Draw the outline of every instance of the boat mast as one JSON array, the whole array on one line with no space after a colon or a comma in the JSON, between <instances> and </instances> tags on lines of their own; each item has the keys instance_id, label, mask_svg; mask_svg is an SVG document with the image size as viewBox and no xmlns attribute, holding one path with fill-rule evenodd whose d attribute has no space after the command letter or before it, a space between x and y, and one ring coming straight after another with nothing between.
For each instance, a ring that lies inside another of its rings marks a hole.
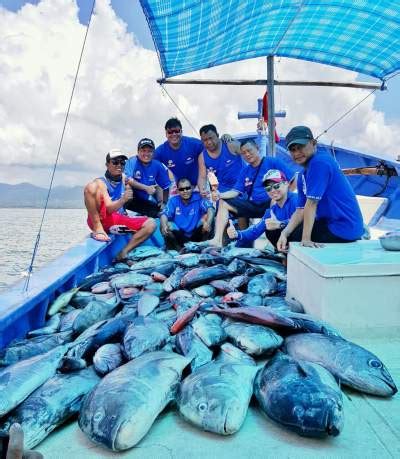
<instances>
[{"instance_id":1,"label":"boat mast","mask_svg":"<svg viewBox=\"0 0 400 459\"><path fill-rule=\"evenodd\" d=\"M267 83L268 105L268 142L269 148L268 150L271 157L275 157L275 135L274 137L275 129L275 115L274 92L274 59L273 55L269 55L271 56L267 56Z\"/></svg>"}]
</instances>

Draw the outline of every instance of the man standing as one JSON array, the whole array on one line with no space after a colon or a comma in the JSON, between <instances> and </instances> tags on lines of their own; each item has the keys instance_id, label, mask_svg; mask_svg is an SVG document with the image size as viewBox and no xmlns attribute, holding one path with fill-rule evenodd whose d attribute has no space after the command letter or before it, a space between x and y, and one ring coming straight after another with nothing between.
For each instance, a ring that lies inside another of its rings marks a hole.
<instances>
[{"instance_id":1,"label":"man standing","mask_svg":"<svg viewBox=\"0 0 400 459\"><path fill-rule=\"evenodd\" d=\"M125 209L131 210L143 215L156 218L168 199L170 181L167 168L161 163L153 158L155 146L153 141L148 138L144 138L139 141L137 151L137 156L131 157L128 161L125 167L125 174L127 178L127 182L132 188L134 192L133 200L128 201L125 205Z\"/></svg>"},{"instance_id":2,"label":"man standing","mask_svg":"<svg viewBox=\"0 0 400 459\"><path fill-rule=\"evenodd\" d=\"M236 141L224 142L220 139L216 127L211 124L200 127L200 135L204 148L198 159L199 165L199 190L203 196L207 193L207 172L213 172L218 180L218 191L224 192L232 189L236 182L238 176L244 164L240 156L240 143Z\"/></svg>"},{"instance_id":3,"label":"man standing","mask_svg":"<svg viewBox=\"0 0 400 459\"><path fill-rule=\"evenodd\" d=\"M164 164L173 174L176 184L180 178L188 178L192 184L197 185L199 172L198 167L198 157L203 149L203 145L201 141L195 138L182 135L182 125L178 118L170 118L165 125L165 129L167 141L156 148L154 158Z\"/></svg>"},{"instance_id":4,"label":"man standing","mask_svg":"<svg viewBox=\"0 0 400 459\"><path fill-rule=\"evenodd\" d=\"M302 246L311 247L322 247L320 243L339 242L351 242L361 238L364 231L362 215L354 192L335 160L330 155L323 153L317 153L317 143L310 129L304 126L296 126L286 135L286 143L294 161L305 168L299 177L297 185L298 189L298 199L297 208L286 227L282 232L277 244L278 251L287 251L288 241L301 241Z\"/></svg>"},{"instance_id":5,"label":"man standing","mask_svg":"<svg viewBox=\"0 0 400 459\"><path fill-rule=\"evenodd\" d=\"M247 139L241 142L241 153L242 157L247 163L240 173L233 189L220 193L218 191L213 193L213 200L219 200L219 206L216 221L215 237L209 241L210 245L222 246L223 242L223 236L230 212L238 217L239 230L247 229L248 224L248 218L261 218L270 204L270 199L263 185L263 178L266 172L270 169L277 169L283 172L288 179L292 180L294 173L293 168L278 158L272 157L261 157L256 142L252 139Z\"/></svg>"},{"instance_id":6,"label":"man standing","mask_svg":"<svg viewBox=\"0 0 400 459\"><path fill-rule=\"evenodd\" d=\"M283 172L275 169L271 169L263 176L263 184L273 204L271 207L266 210L260 222L243 231L237 231L231 222L227 229L227 234L230 239L236 239L240 244L252 242L258 238L265 232L266 237L275 247L282 231L287 225L291 216L296 211L297 195L289 190L289 184Z\"/></svg>"},{"instance_id":7,"label":"man standing","mask_svg":"<svg viewBox=\"0 0 400 459\"><path fill-rule=\"evenodd\" d=\"M160 217L161 227L161 232L165 239L167 248L180 250L185 242L206 240L211 236L215 211L210 201L202 198L198 192L193 192L193 187L190 181L186 178L182 178L177 182L178 195L170 198Z\"/></svg>"},{"instance_id":8,"label":"man standing","mask_svg":"<svg viewBox=\"0 0 400 459\"><path fill-rule=\"evenodd\" d=\"M84 190L84 195L85 203L88 213L88 225L93 230L92 237L97 240L103 242L110 241L106 233L113 225L123 225L136 232L129 242L116 257L117 260L123 260L132 249L139 245L152 235L156 227L154 220L147 217L128 217L125 213L123 206L131 199L133 194L130 186L125 187L123 171L127 158L120 150L115 149L106 154L106 171L104 176L98 178L87 184Z\"/></svg>"}]
</instances>

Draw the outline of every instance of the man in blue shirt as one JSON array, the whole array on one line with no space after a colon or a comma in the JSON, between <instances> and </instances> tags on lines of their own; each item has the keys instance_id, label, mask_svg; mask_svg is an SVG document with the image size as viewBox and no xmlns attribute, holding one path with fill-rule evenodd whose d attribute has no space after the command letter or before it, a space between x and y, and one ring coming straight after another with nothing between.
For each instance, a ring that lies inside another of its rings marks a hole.
<instances>
[{"instance_id":1,"label":"man in blue shirt","mask_svg":"<svg viewBox=\"0 0 400 459\"><path fill-rule=\"evenodd\" d=\"M133 199L126 203L125 208L136 212L142 215L146 215L153 218L157 217L161 209L165 204L168 198L170 182L167 168L158 161L153 159L155 146L153 141L148 138L142 138L138 144L137 155L130 158L125 166L125 174L127 178L127 182L132 188L134 192Z\"/></svg>"},{"instance_id":2,"label":"man in blue shirt","mask_svg":"<svg viewBox=\"0 0 400 459\"><path fill-rule=\"evenodd\" d=\"M198 157L203 149L203 143L198 139L182 135L182 125L178 118L170 118L165 125L165 129L167 141L156 148L154 158L164 164L172 173L176 182L182 178L188 178L193 185L197 185L199 172L198 165Z\"/></svg>"},{"instance_id":3,"label":"man in blue shirt","mask_svg":"<svg viewBox=\"0 0 400 459\"><path fill-rule=\"evenodd\" d=\"M273 203L265 212L260 222L243 231L237 231L230 220L230 224L227 229L227 234L230 239L236 239L240 244L252 242L261 236L265 232L266 237L275 247L280 236L282 229L286 227L292 214L296 211L297 195L289 190L289 185L286 177L283 172L275 169L271 169L263 176L263 182L265 189Z\"/></svg>"},{"instance_id":4,"label":"man in blue shirt","mask_svg":"<svg viewBox=\"0 0 400 459\"><path fill-rule=\"evenodd\" d=\"M215 212L211 202L205 199L197 192L193 192L193 187L190 181L185 178L181 178L177 183L178 195L170 197L160 217L160 222L161 232L164 236L167 248L172 249L180 250L185 242L207 240L212 234L214 216Z\"/></svg>"},{"instance_id":5,"label":"man in blue shirt","mask_svg":"<svg viewBox=\"0 0 400 459\"><path fill-rule=\"evenodd\" d=\"M118 149L114 149L109 151L106 156L106 171L103 177L99 177L94 180L85 186L84 193L85 205L88 212L88 217L87 222L92 231L92 237L99 242L107 242L111 240L106 233L114 226L123 226L135 233L128 243L116 256L116 260L120 261L126 258L128 253L147 239L155 232L156 225L153 219L144 216L132 217L127 216L123 206L131 199L133 194L130 186L125 184L125 178L123 173L127 157Z\"/></svg>"},{"instance_id":6,"label":"man in blue shirt","mask_svg":"<svg viewBox=\"0 0 400 459\"><path fill-rule=\"evenodd\" d=\"M239 173L244 166L240 153L240 142L232 140L230 141L224 141L220 138L216 128L212 123L201 127L199 132L204 148L198 159L199 163L199 190L204 197L207 193L207 173L210 172L214 173L218 180L218 191L223 192L232 189L236 182ZM228 136L226 134L223 138Z\"/></svg>"},{"instance_id":7,"label":"man in blue shirt","mask_svg":"<svg viewBox=\"0 0 400 459\"><path fill-rule=\"evenodd\" d=\"M304 126L295 126L286 136L287 147L296 163L304 167L304 171L300 175L297 182L298 192L298 199L297 208L286 227L282 232L277 244L278 251L287 251L288 241L301 241L301 245L308 247L322 247L321 243L338 242L351 242L361 238L364 231L362 215L354 192L349 182L340 169L336 161L329 154L317 153L317 143L310 129Z\"/></svg>"},{"instance_id":8,"label":"man in blue shirt","mask_svg":"<svg viewBox=\"0 0 400 459\"><path fill-rule=\"evenodd\" d=\"M246 229L248 225L248 218L261 218L270 204L270 199L263 185L263 178L266 172L271 169L277 169L283 172L290 182L294 176L294 171L291 166L280 159L273 157L261 157L258 146L253 139L246 139L241 142L241 154L247 165L241 171L233 189L220 193L217 191L213 193L213 200L219 200L218 213L217 212L215 235L213 239L209 241L210 245L223 246L223 236L228 220L230 213L238 217L238 223L240 231Z\"/></svg>"}]
</instances>

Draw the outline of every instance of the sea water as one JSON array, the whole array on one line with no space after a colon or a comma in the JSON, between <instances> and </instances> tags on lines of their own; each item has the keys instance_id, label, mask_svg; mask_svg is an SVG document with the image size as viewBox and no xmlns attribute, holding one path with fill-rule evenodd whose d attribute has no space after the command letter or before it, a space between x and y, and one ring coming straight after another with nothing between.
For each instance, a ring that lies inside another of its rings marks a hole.
<instances>
[{"instance_id":1,"label":"sea water","mask_svg":"<svg viewBox=\"0 0 400 459\"><path fill-rule=\"evenodd\" d=\"M33 251L43 213L42 209L21 208L15 209L2 209L0 211L0 291L4 291L8 286L22 279L31 261ZM39 247L34 262L34 273L42 266L65 252L69 247L82 240L90 233L86 223L86 211L82 209L48 209L46 213L40 239Z\"/></svg>"}]
</instances>

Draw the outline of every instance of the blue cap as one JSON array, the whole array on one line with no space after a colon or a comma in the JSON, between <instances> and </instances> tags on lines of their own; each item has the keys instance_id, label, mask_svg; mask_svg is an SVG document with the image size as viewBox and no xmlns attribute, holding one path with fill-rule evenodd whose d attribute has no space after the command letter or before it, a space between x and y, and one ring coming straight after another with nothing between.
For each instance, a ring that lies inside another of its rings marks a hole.
<instances>
[{"instance_id":1,"label":"blue cap","mask_svg":"<svg viewBox=\"0 0 400 459\"><path fill-rule=\"evenodd\" d=\"M292 144L296 144L305 145L311 140L313 140L313 135L311 131L308 127L304 126L296 126L290 130L286 137L286 144L288 149Z\"/></svg>"}]
</instances>

